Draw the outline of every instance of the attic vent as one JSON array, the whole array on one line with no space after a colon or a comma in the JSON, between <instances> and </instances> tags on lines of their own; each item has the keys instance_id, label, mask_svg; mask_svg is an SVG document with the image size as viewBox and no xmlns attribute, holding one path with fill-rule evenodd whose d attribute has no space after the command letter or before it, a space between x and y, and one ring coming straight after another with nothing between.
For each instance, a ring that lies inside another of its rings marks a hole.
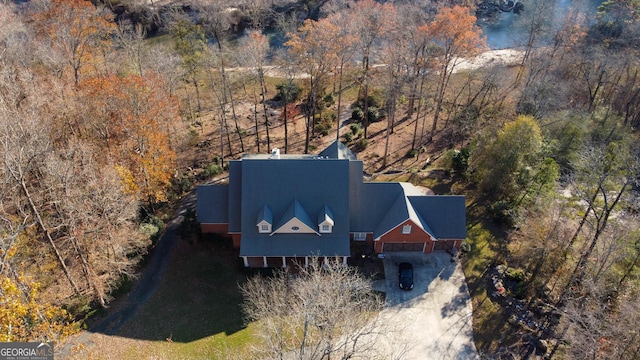
<instances>
[{"instance_id":1,"label":"attic vent","mask_svg":"<svg viewBox=\"0 0 640 360\"><path fill-rule=\"evenodd\" d=\"M271 152L271 158L274 159L280 159L280 152L279 148L273 148Z\"/></svg>"}]
</instances>

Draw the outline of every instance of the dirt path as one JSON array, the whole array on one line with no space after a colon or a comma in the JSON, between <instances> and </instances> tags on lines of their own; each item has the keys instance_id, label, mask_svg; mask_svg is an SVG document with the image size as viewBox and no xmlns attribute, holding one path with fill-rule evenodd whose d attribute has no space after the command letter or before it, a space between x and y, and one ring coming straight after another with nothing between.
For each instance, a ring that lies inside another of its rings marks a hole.
<instances>
[{"instance_id":1,"label":"dirt path","mask_svg":"<svg viewBox=\"0 0 640 360\"><path fill-rule=\"evenodd\" d=\"M174 218L167 224L167 228L158 241L140 279L136 282L132 291L127 294L122 304L118 304L118 309L86 330L82 331L74 337L67 340L60 349L56 349L56 356L63 358L72 357L73 349L82 346L87 347L92 346L88 338L91 333L102 333L106 335L117 335L122 328L152 296L160 283L176 244L181 239L177 232L184 218L184 214L190 209L195 209L196 201L196 194L194 189L182 202Z\"/></svg>"}]
</instances>

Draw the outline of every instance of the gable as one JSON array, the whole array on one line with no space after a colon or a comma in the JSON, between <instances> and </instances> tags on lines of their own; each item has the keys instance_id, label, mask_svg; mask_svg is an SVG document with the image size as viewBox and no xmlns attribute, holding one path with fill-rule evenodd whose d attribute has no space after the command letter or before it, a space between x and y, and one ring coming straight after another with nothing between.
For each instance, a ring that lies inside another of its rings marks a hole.
<instances>
[{"instance_id":1,"label":"gable","mask_svg":"<svg viewBox=\"0 0 640 360\"><path fill-rule=\"evenodd\" d=\"M314 229L314 224L300 202L294 199L280 220L278 225L271 235L279 233L317 233Z\"/></svg>"},{"instance_id":2,"label":"gable","mask_svg":"<svg viewBox=\"0 0 640 360\"><path fill-rule=\"evenodd\" d=\"M319 226L324 225L328 225L332 226L335 224L334 219L333 213L331 211L328 206L325 205L321 211L318 216L318 220L317 222Z\"/></svg>"},{"instance_id":3,"label":"gable","mask_svg":"<svg viewBox=\"0 0 640 360\"><path fill-rule=\"evenodd\" d=\"M395 201L388 210L380 223L374 232L374 239L378 239L388 233L401 226L409 220L413 225L429 235L433 238L437 238L435 234L430 228L428 224L424 219L413 207L409 199L405 196L405 192L403 190L397 197Z\"/></svg>"},{"instance_id":4,"label":"gable","mask_svg":"<svg viewBox=\"0 0 640 360\"><path fill-rule=\"evenodd\" d=\"M271 235L278 234L315 234L319 235L314 229L304 222L297 218L293 218L278 227Z\"/></svg>"},{"instance_id":5,"label":"gable","mask_svg":"<svg viewBox=\"0 0 640 360\"><path fill-rule=\"evenodd\" d=\"M318 156L336 159L342 159L357 160L356 156L346 145L339 141L335 141L322 151Z\"/></svg>"},{"instance_id":6,"label":"gable","mask_svg":"<svg viewBox=\"0 0 640 360\"><path fill-rule=\"evenodd\" d=\"M433 235L428 232L423 228L421 224L416 223L410 219L404 221L400 223L396 226L383 234L373 239L378 240L386 239L385 241L389 241L394 242L398 241L401 242L405 241L409 242L418 241L436 240ZM405 232L404 229L406 227L410 228L409 232Z\"/></svg>"}]
</instances>

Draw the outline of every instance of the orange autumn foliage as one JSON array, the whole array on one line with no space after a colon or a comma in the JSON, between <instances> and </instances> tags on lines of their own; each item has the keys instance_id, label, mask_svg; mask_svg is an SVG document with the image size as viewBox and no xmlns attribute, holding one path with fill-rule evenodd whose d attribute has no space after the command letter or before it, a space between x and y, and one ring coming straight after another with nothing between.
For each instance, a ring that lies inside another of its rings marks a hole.
<instances>
[{"instance_id":1,"label":"orange autumn foliage","mask_svg":"<svg viewBox=\"0 0 640 360\"><path fill-rule=\"evenodd\" d=\"M83 128L82 133L87 134L88 140L101 148L104 163L114 163L122 179L123 186L128 193L137 193L140 200L154 202L166 200L166 190L170 184L174 169L175 153L170 145L169 132L173 122L181 116L178 100L164 92L155 77L149 76L145 78L135 75L124 77L112 75L90 78L80 83L80 101L85 105L84 118L80 122Z\"/></svg>"},{"instance_id":2,"label":"orange autumn foliage","mask_svg":"<svg viewBox=\"0 0 640 360\"><path fill-rule=\"evenodd\" d=\"M90 73L91 69L95 70L104 56L104 51L111 47L111 36L116 30L113 14L106 9L94 6L89 0L51 0L31 17L39 36L44 40L50 41L51 48L59 53L72 71L75 86L79 84L81 74Z\"/></svg>"}]
</instances>

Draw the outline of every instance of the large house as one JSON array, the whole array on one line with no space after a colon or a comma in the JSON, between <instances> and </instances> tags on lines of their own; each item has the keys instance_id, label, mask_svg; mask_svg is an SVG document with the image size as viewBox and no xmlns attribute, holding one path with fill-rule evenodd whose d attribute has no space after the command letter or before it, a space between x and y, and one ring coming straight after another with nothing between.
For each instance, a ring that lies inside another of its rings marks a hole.
<instances>
[{"instance_id":1,"label":"large house","mask_svg":"<svg viewBox=\"0 0 640 360\"><path fill-rule=\"evenodd\" d=\"M228 185L200 185L197 190L197 216L203 233L216 233L230 236L246 267L284 267L294 264L307 264L311 256L339 257L346 265L352 242L365 242L378 254L393 251L414 251L428 253L437 250L456 250L466 237L465 200L463 196L428 195L411 184L396 182L363 182L363 163L342 143L336 142L317 155L281 155L276 148L271 154L245 155L239 160L230 161Z\"/></svg>"}]
</instances>

